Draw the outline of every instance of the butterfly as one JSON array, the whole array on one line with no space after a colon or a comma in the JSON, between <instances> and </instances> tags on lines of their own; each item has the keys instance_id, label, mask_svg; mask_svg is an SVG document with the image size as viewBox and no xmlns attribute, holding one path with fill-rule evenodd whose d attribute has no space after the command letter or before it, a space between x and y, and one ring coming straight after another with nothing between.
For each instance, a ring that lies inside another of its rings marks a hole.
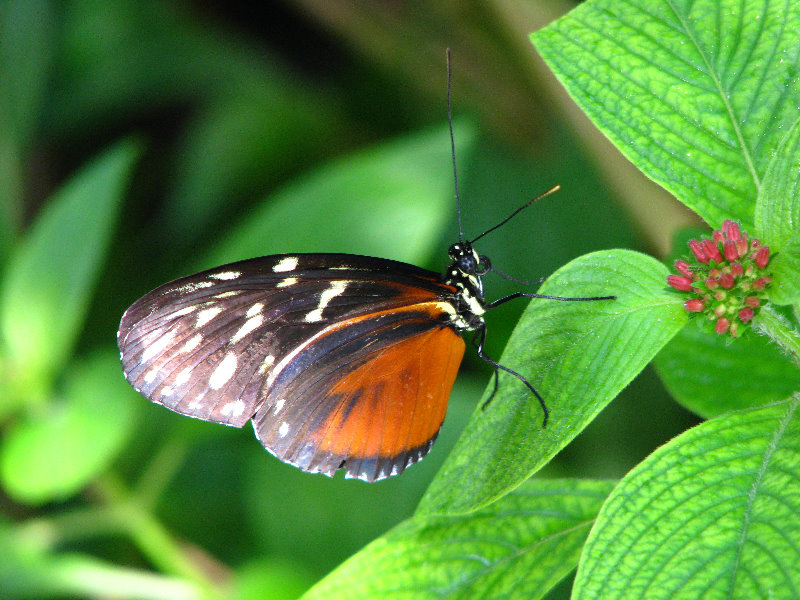
<instances>
[{"instance_id":1,"label":"butterfly","mask_svg":"<svg viewBox=\"0 0 800 600\"><path fill-rule=\"evenodd\" d=\"M543 398L522 375L490 359L483 351L486 329L484 314L493 307L518 297L595 300L611 297L565 298L519 292L492 302L485 301L482 276L494 269L487 257L478 254L472 244L534 202L537 197L473 240L460 239L449 248L450 266L441 274L389 259L347 254L283 254L250 259L217 267L164 284L140 298L123 315L117 335L124 375L136 391L176 412L207 421L241 427L251 420L259 442L276 457L305 471L330 475L343 468L346 476L372 482L399 474L429 453L444 420L449 396L466 347L461 334L471 331L479 358L521 380L541 403L544 426L549 412ZM448 61L448 113L450 117L450 70Z\"/></svg>"}]
</instances>

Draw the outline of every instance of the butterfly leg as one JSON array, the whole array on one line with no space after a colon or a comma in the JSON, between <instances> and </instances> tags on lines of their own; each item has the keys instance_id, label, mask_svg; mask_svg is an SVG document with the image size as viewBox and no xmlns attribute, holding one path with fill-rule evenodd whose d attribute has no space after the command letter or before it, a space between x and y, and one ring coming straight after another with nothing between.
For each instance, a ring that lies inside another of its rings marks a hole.
<instances>
[{"instance_id":1,"label":"butterfly leg","mask_svg":"<svg viewBox=\"0 0 800 600\"><path fill-rule=\"evenodd\" d=\"M538 400L544 413L542 426L546 427L549 416L549 411L543 398L526 378L517 372L496 362L485 354L484 348L484 344L486 336L486 328L485 325L476 330L472 341L476 348L478 357L493 367L495 376L495 386L491 396L483 403L482 410L485 410L497 392L499 379L499 371L502 370L514 376L524 383Z\"/></svg>"}]
</instances>

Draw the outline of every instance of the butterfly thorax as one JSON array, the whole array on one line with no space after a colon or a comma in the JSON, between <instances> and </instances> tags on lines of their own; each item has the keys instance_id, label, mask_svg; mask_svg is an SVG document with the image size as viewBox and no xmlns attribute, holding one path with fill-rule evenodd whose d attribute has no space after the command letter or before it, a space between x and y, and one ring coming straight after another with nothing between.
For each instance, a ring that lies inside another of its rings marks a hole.
<instances>
[{"instance_id":1,"label":"butterfly thorax","mask_svg":"<svg viewBox=\"0 0 800 600\"><path fill-rule=\"evenodd\" d=\"M477 253L469 242L458 242L450 247L448 253L452 262L443 276L443 280L445 284L455 287L458 291L453 300L455 311L451 318L452 325L458 330L473 330L478 329L484 325L483 315L486 311L481 277L489 270L490 266L488 258Z\"/></svg>"}]
</instances>

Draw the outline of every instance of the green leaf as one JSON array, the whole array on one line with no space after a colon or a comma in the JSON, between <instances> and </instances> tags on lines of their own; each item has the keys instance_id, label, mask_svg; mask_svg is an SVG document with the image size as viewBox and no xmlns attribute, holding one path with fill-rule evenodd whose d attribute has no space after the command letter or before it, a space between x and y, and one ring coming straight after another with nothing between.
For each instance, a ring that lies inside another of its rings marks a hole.
<instances>
[{"instance_id":1,"label":"green leaf","mask_svg":"<svg viewBox=\"0 0 800 600\"><path fill-rule=\"evenodd\" d=\"M800 3L763 0L631 0L589 0L531 37L546 62L576 102L618 149L649 177L667 189L711 225L718 226L724 218L740 218L744 230L752 230L756 197L762 177L786 130L797 120L800 103L800 79L797 75L800 50Z\"/></svg>"},{"instance_id":2,"label":"green leaf","mask_svg":"<svg viewBox=\"0 0 800 600\"><path fill-rule=\"evenodd\" d=\"M692 429L657 450L623 479L605 503L583 551L572 596L575 600L637 598L674 600L704 598L796 598L800 596L800 472L797 450L800 445L800 419L797 414L800 394L790 399L770 406L726 414Z\"/></svg>"},{"instance_id":3,"label":"green leaf","mask_svg":"<svg viewBox=\"0 0 800 600\"><path fill-rule=\"evenodd\" d=\"M83 169L51 199L11 258L0 288L0 336L5 345L4 349L19 379L35 385L58 371L69 355L79 333L91 296L93 286L104 261L109 241L114 229L124 190L139 152L139 144L129 140L118 144Z\"/></svg>"},{"instance_id":4,"label":"green leaf","mask_svg":"<svg viewBox=\"0 0 800 600\"><path fill-rule=\"evenodd\" d=\"M757 200L755 218L755 232L764 245L768 245L773 252L780 251L792 241L800 242L800 120L798 120L784 137L764 176L763 182Z\"/></svg>"},{"instance_id":5,"label":"green leaf","mask_svg":"<svg viewBox=\"0 0 800 600\"><path fill-rule=\"evenodd\" d=\"M54 402L39 414L32 413L9 428L0 446L0 475L6 492L18 501L36 504L70 497L99 475L116 457L136 425L136 410L141 398L122 380L117 352L107 352L93 357L71 368L66 382L62 400Z\"/></svg>"},{"instance_id":6,"label":"green leaf","mask_svg":"<svg viewBox=\"0 0 800 600\"><path fill-rule=\"evenodd\" d=\"M733 410L759 406L784 399L800 388L800 372L786 355L766 337L750 332L740 339L732 340L727 336L716 335L707 324L698 318L670 341L655 358L654 363L659 375L672 396L683 406L701 416L708 418Z\"/></svg>"},{"instance_id":7,"label":"green leaf","mask_svg":"<svg viewBox=\"0 0 800 600\"><path fill-rule=\"evenodd\" d=\"M685 324L687 318L679 297L666 290L666 268L653 258L627 250L595 252L576 259L552 275L539 291L543 294L582 297L616 294L616 301L564 302L540 299L530 302L499 362L525 376L543 396L551 412L547 428L542 428L542 410L525 386L511 375L501 375L497 394L485 411L480 408L493 391L491 384L457 444L420 502L419 513L464 513L486 505L511 490L544 465L575 436L643 369L656 353Z\"/></svg>"},{"instance_id":8,"label":"green leaf","mask_svg":"<svg viewBox=\"0 0 800 600\"><path fill-rule=\"evenodd\" d=\"M236 569L235 576L234 593L229 597L233 600L262 600L266 598L273 600L295 600L314 583L313 575L304 569L302 563L297 564L271 556L255 559Z\"/></svg>"},{"instance_id":9,"label":"green leaf","mask_svg":"<svg viewBox=\"0 0 800 600\"><path fill-rule=\"evenodd\" d=\"M275 253L298 252L345 252L369 255L387 255L395 259L417 264L430 256L439 240L441 231L454 220L453 179L448 130L443 127L414 134L345 158L319 170L270 198L231 233L198 267L204 268L249 257ZM457 155L466 159L475 138L474 130L463 123L455 123L455 134ZM292 247L279 246L270 240L270 231L284 231L289 226L295 233Z\"/></svg>"},{"instance_id":10,"label":"green leaf","mask_svg":"<svg viewBox=\"0 0 800 600\"><path fill-rule=\"evenodd\" d=\"M425 600L433 598L463 599L480 598L540 598L575 567L583 543L602 502L614 486L614 481L531 480L495 504L465 516L417 516L404 522L348 560L306 594L304 600L339 598Z\"/></svg>"},{"instance_id":11,"label":"green leaf","mask_svg":"<svg viewBox=\"0 0 800 600\"><path fill-rule=\"evenodd\" d=\"M767 337L751 332L744 337L736 340L714 334L708 326L699 320L683 330L656 356L655 365L664 384L679 403L699 415L708 418L730 411L764 405L787 397L800 388L800 373L790 359Z\"/></svg>"},{"instance_id":12,"label":"green leaf","mask_svg":"<svg viewBox=\"0 0 800 600\"><path fill-rule=\"evenodd\" d=\"M765 175L756 206L756 233L762 242L770 247L773 256L768 267L773 280L768 292L770 300L778 304L792 304L800 301L800 120L798 120L784 138Z\"/></svg>"},{"instance_id":13,"label":"green leaf","mask_svg":"<svg viewBox=\"0 0 800 600\"><path fill-rule=\"evenodd\" d=\"M781 305L800 303L800 240L784 245L779 253L769 261L769 272L772 277L772 284L767 290L769 298L772 302Z\"/></svg>"}]
</instances>

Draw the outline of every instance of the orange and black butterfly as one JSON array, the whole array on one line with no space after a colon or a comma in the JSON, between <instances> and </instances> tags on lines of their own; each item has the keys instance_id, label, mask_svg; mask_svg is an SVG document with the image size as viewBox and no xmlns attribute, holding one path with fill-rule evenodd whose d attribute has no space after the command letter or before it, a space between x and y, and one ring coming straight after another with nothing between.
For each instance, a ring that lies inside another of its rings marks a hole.
<instances>
[{"instance_id":1,"label":"orange and black butterfly","mask_svg":"<svg viewBox=\"0 0 800 600\"><path fill-rule=\"evenodd\" d=\"M444 420L448 399L466 346L460 334L471 330L479 358L518 377L540 401L547 422L547 406L526 378L486 357L483 348L486 330L484 312L517 297L554 298L521 292L486 303L481 277L492 269L488 259L475 251L472 243L504 223L534 200L470 242L463 239L449 248L450 266L441 274L387 259L345 254L284 254L251 259L218 267L162 285L136 301L123 315L117 337L125 376L132 386L146 397L177 412L208 421L241 427L251 419L259 441L276 457L303 470L331 475L343 468L348 476L373 482L399 473L428 454ZM561 300L594 300L607 298L557 298Z\"/></svg>"},{"instance_id":2,"label":"orange and black butterfly","mask_svg":"<svg viewBox=\"0 0 800 600\"><path fill-rule=\"evenodd\" d=\"M125 376L133 387L149 399L182 414L209 421L240 427L252 419L257 438L276 457L301 469L331 475L342 467L350 477L373 481L397 474L429 452L445 417L448 399L466 346L460 332L474 331L478 354L498 369L509 370L483 355L484 311L515 297L551 297L519 292L491 303L484 300L481 276L491 268L486 257L479 256L467 240L450 247L451 264L443 275L392 260L347 254L301 254L266 256L225 265L164 284L141 298L125 312L117 335ZM514 373L533 391L548 416L543 399L525 379ZM563 300L586 300L595 298L555 298Z\"/></svg>"}]
</instances>

